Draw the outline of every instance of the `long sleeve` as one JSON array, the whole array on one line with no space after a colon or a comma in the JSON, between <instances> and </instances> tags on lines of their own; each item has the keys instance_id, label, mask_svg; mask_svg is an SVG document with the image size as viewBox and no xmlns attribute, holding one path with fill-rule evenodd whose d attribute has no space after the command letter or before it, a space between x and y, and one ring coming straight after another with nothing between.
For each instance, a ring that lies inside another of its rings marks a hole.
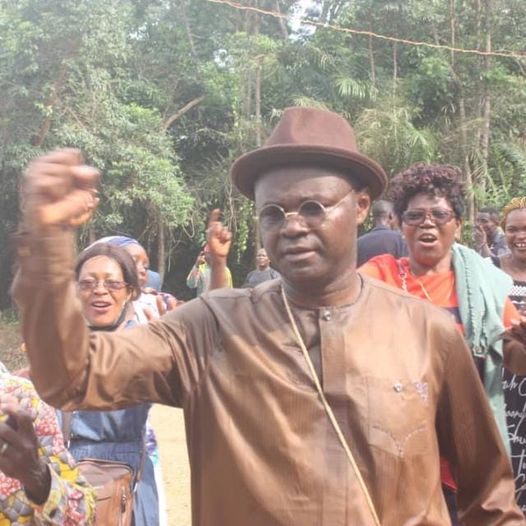
<instances>
[{"instance_id":1,"label":"long sleeve","mask_svg":"<svg viewBox=\"0 0 526 526\"><path fill-rule=\"evenodd\" d=\"M60 473L49 467L51 475L51 486L48 498L43 505L36 505L28 501L34 512L34 518L46 525L61 526L88 526L94 523L95 515L95 498L94 491L81 476L79 470L72 464L63 464L58 456L49 460L53 464L61 464Z\"/></svg>"},{"instance_id":2,"label":"long sleeve","mask_svg":"<svg viewBox=\"0 0 526 526\"><path fill-rule=\"evenodd\" d=\"M194 349L211 349L217 332L213 317L201 300L190 302L169 313L160 320L128 330L114 333L90 332L83 318L73 279L73 265L74 257L71 232L57 231L47 236L28 236L19 242L19 268L13 284L13 295L21 310L22 330L30 361L34 383L40 395L51 405L68 410L87 408L94 409L119 409L141 402L157 402L179 407L206 370L208 354L199 355ZM198 323L199 328L188 335L186 326Z\"/></svg>"},{"instance_id":3,"label":"long sleeve","mask_svg":"<svg viewBox=\"0 0 526 526\"><path fill-rule=\"evenodd\" d=\"M439 400L437 419L437 429L441 453L449 460L458 488L458 503L461 521L464 526L477 526L524 525L525 521L514 501L514 485L510 463L507 456L494 419L468 349L458 331L452 329L448 335L449 345L444 381Z\"/></svg>"},{"instance_id":4,"label":"long sleeve","mask_svg":"<svg viewBox=\"0 0 526 526\"><path fill-rule=\"evenodd\" d=\"M9 488L8 495L3 495L3 505L6 509L11 506L12 513L18 513L15 522L21 524L26 522L54 526L88 526L94 523L95 513L95 498L94 491L80 474L74 460L65 447L55 412L52 408L39 399L30 382L12 377L3 382L4 392L16 396L22 408L33 417L33 423L39 446L39 456L47 464L51 477L51 485L47 500L41 505L32 503L17 480L10 479L0 474L0 488ZM2 514L0 510L0 523L2 523Z\"/></svg>"}]
</instances>

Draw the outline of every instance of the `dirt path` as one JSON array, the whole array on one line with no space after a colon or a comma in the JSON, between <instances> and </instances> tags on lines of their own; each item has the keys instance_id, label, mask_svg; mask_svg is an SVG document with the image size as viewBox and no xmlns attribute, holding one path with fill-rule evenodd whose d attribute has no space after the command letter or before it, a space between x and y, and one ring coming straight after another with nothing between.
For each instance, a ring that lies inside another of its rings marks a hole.
<instances>
[{"instance_id":1,"label":"dirt path","mask_svg":"<svg viewBox=\"0 0 526 526\"><path fill-rule=\"evenodd\" d=\"M154 405L151 415L151 423L156 433L159 444L168 518L168 526L191 526L190 494L190 475L186 445L184 422L182 410L159 405Z\"/></svg>"}]
</instances>

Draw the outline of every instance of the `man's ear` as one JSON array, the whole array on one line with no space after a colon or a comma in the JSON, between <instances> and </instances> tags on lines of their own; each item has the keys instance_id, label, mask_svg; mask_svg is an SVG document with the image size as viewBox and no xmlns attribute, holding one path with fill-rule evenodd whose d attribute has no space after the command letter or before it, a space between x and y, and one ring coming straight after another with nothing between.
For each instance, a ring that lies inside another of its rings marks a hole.
<instances>
[{"instance_id":1,"label":"man's ear","mask_svg":"<svg viewBox=\"0 0 526 526\"><path fill-rule=\"evenodd\" d=\"M367 217L369 210L371 206L371 197L367 191L361 191L357 193L356 200L356 217L357 225L363 224Z\"/></svg>"}]
</instances>

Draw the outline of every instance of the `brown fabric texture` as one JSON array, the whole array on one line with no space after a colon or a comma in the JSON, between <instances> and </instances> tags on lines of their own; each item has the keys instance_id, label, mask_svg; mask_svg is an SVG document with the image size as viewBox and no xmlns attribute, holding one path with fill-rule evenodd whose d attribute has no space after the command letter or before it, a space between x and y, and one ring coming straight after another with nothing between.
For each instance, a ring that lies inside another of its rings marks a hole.
<instances>
[{"instance_id":1,"label":"brown fabric texture","mask_svg":"<svg viewBox=\"0 0 526 526\"><path fill-rule=\"evenodd\" d=\"M369 188L372 198L378 198L386 188L387 178L382 166L358 151L353 129L345 119L336 113L314 108L294 107L285 109L282 117L263 147L247 153L238 158L232 166L230 174L233 184L247 197L254 200L254 186L258 177L267 170L278 166L308 163L313 166L319 163L336 168L356 178Z\"/></svg>"},{"instance_id":2,"label":"brown fabric texture","mask_svg":"<svg viewBox=\"0 0 526 526\"><path fill-rule=\"evenodd\" d=\"M267 282L253 290L218 290L200 297L150 324L118 333L90 333L85 326L71 279L72 256L70 234L58 232L48 237L26 238L21 242L20 265L13 291L22 313L24 335L36 387L46 401L67 410L121 408L136 402L151 401L184 408L192 476L192 513L195 526L227 525L232 526L319 526L370 525L370 520L350 465L322 406L286 316L278 281ZM383 526L444 526L450 524L441 488L439 469L439 451L449 460L459 487L458 499L462 524L469 526L525 525L525 521L514 501L514 485L509 463L469 352L449 316L432 306L372 280L364 280L361 294L354 304L336 308L305 309L291 305L304 341L321 378L323 389L356 459Z\"/></svg>"}]
</instances>

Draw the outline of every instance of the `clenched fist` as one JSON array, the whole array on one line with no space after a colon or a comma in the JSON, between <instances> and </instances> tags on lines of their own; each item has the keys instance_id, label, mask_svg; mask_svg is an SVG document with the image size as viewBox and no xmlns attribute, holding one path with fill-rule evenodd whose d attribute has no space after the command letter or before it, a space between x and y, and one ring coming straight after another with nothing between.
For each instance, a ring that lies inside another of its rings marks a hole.
<instances>
[{"instance_id":1,"label":"clenched fist","mask_svg":"<svg viewBox=\"0 0 526 526\"><path fill-rule=\"evenodd\" d=\"M40 157L32 161L26 171L22 187L22 207L25 225L33 229L41 229L52 226L64 226L75 227L87 221L92 215L99 201L96 189L100 175L98 170L92 167L84 165L84 161L80 151L73 149L61 149Z\"/></svg>"}]
</instances>

